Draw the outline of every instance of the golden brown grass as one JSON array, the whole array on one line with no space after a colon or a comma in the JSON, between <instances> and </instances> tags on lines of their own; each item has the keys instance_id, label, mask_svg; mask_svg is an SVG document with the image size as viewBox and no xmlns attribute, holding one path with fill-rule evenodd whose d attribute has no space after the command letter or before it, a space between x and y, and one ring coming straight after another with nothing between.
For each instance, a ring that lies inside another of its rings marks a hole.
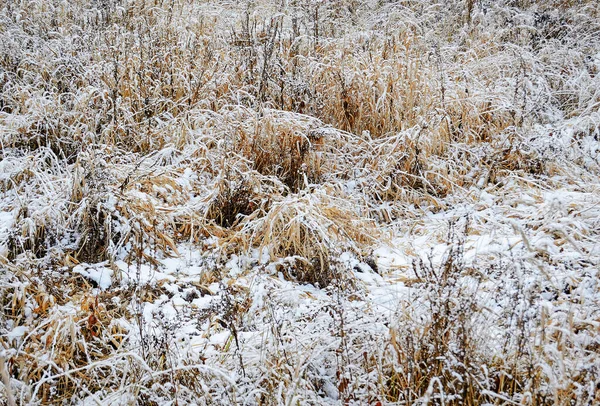
<instances>
[{"instance_id":1,"label":"golden brown grass","mask_svg":"<svg viewBox=\"0 0 600 406\"><path fill-rule=\"evenodd\" d=\"M290 280L338 289L353 274L336 260L345 250L362 260L406 219L458 205L484 190L502 189L508 178L520 178L516 187L533 183L552 187L552 175L567 183L597 178L598 160L587 148L598 135L598 4L592 1L443 2L307 2L216 2L135 0L99 2L11 1L0 6L0 177L1 209L15 218L0 244L3 285L0 291L3 309L1 345L12 352L6 358L8 374L22 384L21 400L42 403L70 402L97 393L132 391L141 403L152 404L182 391L191 399L215 393L214 387L235 393L211 371L170 365L171 335L153 346L124 350L130 333L114 320L136 319L142 333L141 318L113 302L110 292L95 293L86 281L69 273L75 264L122 261L159 267L161 259L179 255L179 243L189 243L206 255L200 286L220 282L227 259L259 250ZM568 371L568 380L555 385L542 364L553 367L580 354L558 328L548 339L558 356L540 348L489 355L473 329L482 313L465 296L448 294L463 269L451 261L439 270L420 264L425 275L414 283L433 292L427 303L435 313L420 321L409 307L387 336L387 358L367 359L363 375L379 374L378 394L369 395L371 403L432 401L449 404L574 403L592 374L581 368ZM268 393L288 390L303 378L276 354L265 361L268 375L257 383ZM129 304L158 299L168 291L156 286L147 296L131 287L113 293ZM8 330L22 326L29 328L21 342L7 342ZM348 397L350 381L340 374L337 389ZM38 278L49 269L60 275L51 283ZM228 325L242 324L248 303ZM584 236L593 241L598 231L590 227ZM524 338L540 326L517 332ZM256 402L269 403L266 394Z\"/></svg>"},{"instance_id":2,"label":"golden brown grass","mask_svg":"<svg viewBox=\"0 0 600 406\"><path fill-rule=\"evenodd\" d=\"M306 282L326 286L336 279L344 278L330 261L340 254L341 249L353 251L360 256L364 254L363 250L382 238L373 221L365 220L356 202L350 202L330 196L321 191L304 193L298 196L289 197L273 204L265 216L246 222L238 236L261 249L267 248L272 258L292 258L296 265L292 276L301 282Z\"/></svg>"}]
</instances>

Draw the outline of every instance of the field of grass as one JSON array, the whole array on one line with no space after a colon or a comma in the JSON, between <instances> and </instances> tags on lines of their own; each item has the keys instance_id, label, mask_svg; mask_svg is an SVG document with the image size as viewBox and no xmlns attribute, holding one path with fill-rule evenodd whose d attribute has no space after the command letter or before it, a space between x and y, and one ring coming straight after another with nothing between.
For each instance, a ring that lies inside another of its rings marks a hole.
<instances>
[{"instance_id":1,"label":"field of grass","mask_svg":"<svg viewBox=\"0 0 600 406\"><path fill-rule=\"evenodd\" d=\"M600 3L594 0L365 0L5 0L0 5L0 402L9 405L586 405L600 404Z\"/></svg>"}]
</instances>

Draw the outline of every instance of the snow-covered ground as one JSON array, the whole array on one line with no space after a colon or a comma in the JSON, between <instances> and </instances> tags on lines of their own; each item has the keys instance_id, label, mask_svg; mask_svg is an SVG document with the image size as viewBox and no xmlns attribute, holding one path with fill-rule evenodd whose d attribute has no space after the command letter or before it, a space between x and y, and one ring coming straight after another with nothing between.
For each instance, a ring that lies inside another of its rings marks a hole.
<instances>
[{"instance_id":1,"label":"snow-covered ground","mask_svg":"<svg viewBox=\"0 0 600 406\"><path fill-rule=\"evenodd\" d=\"M153 405L290 405L527 404L600 405L600 7L597 2L485 1L247 1L51 1L0 4L0 351L1 399L8 404Z\"/></svg>"}]
</instances>

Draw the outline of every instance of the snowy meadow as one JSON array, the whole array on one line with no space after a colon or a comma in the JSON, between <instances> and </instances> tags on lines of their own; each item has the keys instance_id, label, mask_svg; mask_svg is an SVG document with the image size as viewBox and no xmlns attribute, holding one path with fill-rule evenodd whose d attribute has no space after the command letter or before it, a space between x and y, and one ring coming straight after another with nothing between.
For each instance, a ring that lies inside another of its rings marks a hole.
<instances>
[{"instance_id":1,"label":"snowy meadow","mask_svg":"<svg viewBox=\"0 0 600 406\"><path fill-rule=\"evenodd\" d=\"M600 3L593 0L276 0L3 0L0 5L0 401L10 405L600 405Z\"/></svg>"}]
</instances>

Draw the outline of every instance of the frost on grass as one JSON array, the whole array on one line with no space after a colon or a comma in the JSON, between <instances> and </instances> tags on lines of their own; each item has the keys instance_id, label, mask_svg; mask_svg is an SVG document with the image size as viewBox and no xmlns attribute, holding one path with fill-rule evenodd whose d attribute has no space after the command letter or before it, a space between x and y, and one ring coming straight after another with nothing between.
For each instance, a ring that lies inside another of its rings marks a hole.
<instances>
[{"instance_id":1,"label":"frost on grass","mask_svg":"<svg viewBox=\"0 0 600 406\"><path fill-rule=\"evenodd\" d=\"M596 1L287 1L92 1L8 2L0 5L0 212L0 398L10 404L248 404L267 405L504 404L585 405L600 403L600 247L600 8Z\"/></svg>"}]
</instances>

